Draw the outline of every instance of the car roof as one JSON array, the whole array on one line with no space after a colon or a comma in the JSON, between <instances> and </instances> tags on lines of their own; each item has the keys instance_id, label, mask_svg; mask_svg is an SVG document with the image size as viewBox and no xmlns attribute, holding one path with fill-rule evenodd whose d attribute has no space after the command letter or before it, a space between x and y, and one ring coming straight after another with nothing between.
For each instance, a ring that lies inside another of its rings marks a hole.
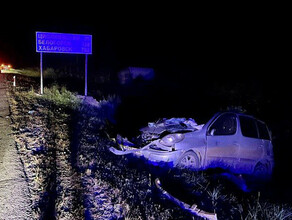
<instances>
[{"instance_id":1,"label":"car roof","mask_svg":"<svg viewBox=\"0 0 292 220\"><path fill-rule=\"evenodd\" d=\"M260 122L265 124L265 122L264 122L261 120L260 120L254 116L249 114L247 114L243 112L235 110L231 110L227 111L223 111L219 112L218 113L217 117L219 114L228 113L233 113L239 116L243 116L252 118Z\"/></svg>"}]
</instances>

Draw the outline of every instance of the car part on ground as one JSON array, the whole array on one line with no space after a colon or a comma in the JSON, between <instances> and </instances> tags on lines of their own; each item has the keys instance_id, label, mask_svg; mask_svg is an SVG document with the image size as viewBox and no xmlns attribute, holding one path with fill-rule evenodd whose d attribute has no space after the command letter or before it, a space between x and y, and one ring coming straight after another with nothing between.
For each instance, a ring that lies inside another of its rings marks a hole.
<instances>
[{"instance_id":1,"label":"car part on ground","mask_svg":"<svg viewBox=\"0 0 292 220\"><path fill-rule=\"evenodd\" d=\"M172 201L183 209L193 214L194 215L201 217L205 219L212 220L217 220L217 214L215 213L210 213L202 210L198 208L196 204L190 205L181 201L173 196L165 190L162 187L160 180L157 177L155 180L155 184L157 188L161 191L163 195Z\"/></svg>"}]
</instances>

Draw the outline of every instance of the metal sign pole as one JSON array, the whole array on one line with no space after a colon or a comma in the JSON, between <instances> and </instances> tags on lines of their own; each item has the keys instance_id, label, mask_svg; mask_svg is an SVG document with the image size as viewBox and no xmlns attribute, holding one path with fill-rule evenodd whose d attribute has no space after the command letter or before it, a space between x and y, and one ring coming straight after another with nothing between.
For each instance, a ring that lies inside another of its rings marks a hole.
<instances>
[{"instance_id":1,"label":"metal sign pole","mask_svg":"<svg viewBox=\"0 0 292 220\"><path fill-rule=\"evenodd\" d=\"M42 62L43 54L41 51L40 56L40 93L42 96L43 92L43 67Z\"/></svg>"},{"instance_id":2,"label":"metal sign pole","mask_svg":"<svg viewBox=\"0 0 292 220\"><path fill-rule=\"evenodd\" d=\"M87 64L88 58L87 54L85 54L85 96L87 96Z\"/></svg>"}]
</instances>

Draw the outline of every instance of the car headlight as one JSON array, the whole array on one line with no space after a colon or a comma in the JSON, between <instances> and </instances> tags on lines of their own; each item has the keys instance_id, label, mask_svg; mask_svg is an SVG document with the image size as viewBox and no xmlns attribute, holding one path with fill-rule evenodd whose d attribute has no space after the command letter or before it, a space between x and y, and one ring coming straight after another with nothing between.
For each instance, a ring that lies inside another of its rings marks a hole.
<instances>
[{"instance_id":1,"label":"car headlight","mask_svg":"<svg viewBox=\"0 0 292 220\"><path fill-rule=\"evenodd\" d=\"M170 146L174 145L174 144L179 142L183 140L184 138L184 134L176 133L178 134L171 134L167 135L160 140L160 143L166 146Z\"/></svg>"}]
</instances>

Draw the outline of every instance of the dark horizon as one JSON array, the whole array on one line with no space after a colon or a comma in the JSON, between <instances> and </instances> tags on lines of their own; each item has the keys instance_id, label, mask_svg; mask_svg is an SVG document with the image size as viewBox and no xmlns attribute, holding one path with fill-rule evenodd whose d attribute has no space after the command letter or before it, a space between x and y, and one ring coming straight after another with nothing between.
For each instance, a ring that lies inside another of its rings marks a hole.
<instances>
[{"instance_id":1,"label":"dark horizon","mask_svg":"<svg viewBox=\"0 0 292 220\"><path fill-rule=\"evenodd\" d=\"M159 9L139 10L127 10L113 11L105 15L101 13L102 7L98 9L94 8L85 10L79 9L53 15L43 13L36 17L27 16L25 12L20 12L19 19L9 20L1 30L0 39L0 62L11 63L15 68L34 67L39 67L40 57L36 51L35 38L36 31L64 33L91 34L93 38L93 53L88 58L88 70L89 78L101 73L116 75L118 71L129 66L150 67L156 71L156 83L168 84L170 93L176 97L185 96L184 101L192 97L194 91L203 91L200 101L207 104L207 99L229 105L249 103L248 108L252 105L248 99L262 103L273 102L266 105L270 107L264 115L268 115L280 106L285 106L288 113L292 105L283 101L291 99L287 77L286 57L283 51L285 45L283 17L269 11L256 9L242 10L237 9L233 11L214 9L199 10L185 7L167 11ZM64 54L44 54L44 68L54 67L58 68L71 62L77 63L82 75L84 64L84 55ZM237 102L228 98L229 93L243 100ZM171 85L175 85L179 91L172 91ZM157 99L167 94L162 92Z\"/></svg>"},{"instance_id":2,"label":"dark horizon","mask_svg":"<svg viewBox=\"0 0 292 220\"><path fill-rule=\"evenodd\" d=\"M100 14L96 15L84 12L77 15L64 13L63 15L57 14L55 16L45 15L35 18L27 16L23 13L19 14L21 19L16 19L5 24L1 30L0 41L0 62L10 63L17 68L39 65L39 55L35 49L35 31L67 33L88 34L93 35L93 53L90 57L89 67L95 72L101 69L107 69L115 71L128 66L140 66L151 67L161 70L166 74L183 74L196 71L215 76L219 74L228 77L235 74L255 76L261 76L276 72L281 75L281 64L283 56L280 52L279 47L281 45L279 33L275 31L280 28L273 19L274 16L260 12L253 12L248 14L237 12L223 13L211 11L207 13L194 11L193 15L187 8L184 14L177 14L169 12L163 13L149 11L144 13L137 10L133 11L129 10L125 11L128 16L123 16L122 12L109 14L106 18Z\"/></svg>"}]
</instances>

